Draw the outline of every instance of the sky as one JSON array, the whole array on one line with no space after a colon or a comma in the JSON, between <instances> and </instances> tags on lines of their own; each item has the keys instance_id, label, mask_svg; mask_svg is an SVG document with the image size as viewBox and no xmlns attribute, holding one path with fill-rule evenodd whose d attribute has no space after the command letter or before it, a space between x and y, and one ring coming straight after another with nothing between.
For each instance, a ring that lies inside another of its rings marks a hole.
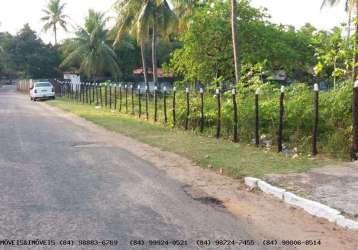
<instances>
[{"instance_id":1,"label":"sky","mask_svg":"<svg viewBox=\"0 0 358 250\"><path fill-rule=\"evenodd\" d=\"M347 16L344 10L343 2L339 5L333 8L326 7L322 10L320 9L322 0L251 0L253 6L267 8L272 18L272 22L293 25L298 28L308 22L314 25L316 28L328 30L347 21ZM32 28L37 31L41 38L48 42L53 42L54 39L52 33L46 33L42 31L42 24L40 19L43 15L42 10L45 6L48 0L0 0L0 31L7 31L15 35L22 27L25 23L29 23ZM88 12L88 9L92 8L98 11L109 11L112 5L115 0L62 0L67 2L66 10L66 14L71 17L70 23L74 25L83 25L83 21ZM61 31L58 35L59 41L74 34L66 33Z\"/></svg>"}]
</instances>

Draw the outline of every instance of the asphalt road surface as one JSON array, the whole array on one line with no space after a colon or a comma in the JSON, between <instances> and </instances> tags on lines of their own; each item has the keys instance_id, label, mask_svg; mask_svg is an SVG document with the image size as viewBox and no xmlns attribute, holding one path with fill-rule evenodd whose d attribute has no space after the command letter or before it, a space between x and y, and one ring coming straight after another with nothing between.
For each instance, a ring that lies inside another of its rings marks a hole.
<instances>
[{"instance_id":1,"label":"asphalt road surface","mask_svg":"<svg viewBox=\"0 0 358 250\"><path fill-rule=\"evenodd\" d=\"M182 184L168 177L164 172L125 150L120 148L95 145L104 138L98 138L88 130L48 110L41 103L31 102L27 96L15 93L12 88L0 88L0 249L140 249L145 248L160 249L164 248L149 246L149 240L185 240L188 244L181 249L197 249L196 240L211 240L212 244L216 240L243 239L248 240L256 238L242 224L239 219L222 208L194 200L185 193ZM37 240L42 240L41 244L57 244L53 246L4 246L4 244L26 244L17 240ZM73 240L74 247L60 247L60 240ZM145 240L146 247L133 247L134 240ZM98 246L88 245L80 245L80 240L93 240L91 244L99 244ZM102 246L102 240L114 240L103 242L114 246ZM237 247L222 247L219 249L241 249ZM165 249L179 249L171 244ZM254 247L242 249L260 249L259 245ZM212 245L203 249L217 249Z\"/></svg>"}]
</instances>

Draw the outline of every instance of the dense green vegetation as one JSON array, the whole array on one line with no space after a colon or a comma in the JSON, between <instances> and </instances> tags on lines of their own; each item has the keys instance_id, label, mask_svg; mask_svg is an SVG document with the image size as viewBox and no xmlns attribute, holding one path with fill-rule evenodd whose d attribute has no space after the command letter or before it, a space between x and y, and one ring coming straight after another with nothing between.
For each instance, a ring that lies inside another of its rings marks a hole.
<instances>
[{"instance_id":1,"label":"dense green vegetation","mask_svg":"<svg viewBox=\"0 0 358 250\"><path fill-rule=\"evenodd\" d=\"M51 45L44 44L43 42L29 26L30 25L26 25L15 37L8 33L0 33L0 47L2 48L0 51L0 76L4 76L10 78L42 78L55 77L61 75L58 67L61 62L61 56L58 50Z\"/></svg>"}]
</instances>

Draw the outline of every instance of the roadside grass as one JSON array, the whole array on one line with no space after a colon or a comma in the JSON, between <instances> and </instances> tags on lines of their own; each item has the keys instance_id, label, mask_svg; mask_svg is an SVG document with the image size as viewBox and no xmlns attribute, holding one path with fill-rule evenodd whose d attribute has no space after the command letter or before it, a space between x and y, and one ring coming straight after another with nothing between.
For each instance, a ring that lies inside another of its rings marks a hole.
<instances>
[{"instance_id":1,"label":"roadside grass","mask_svg":"<svg viewBox=\"0 0 358 250\"><path fill-rule=\"evenodd\" d=\"M68 102L66 99L59 99L55 101L47 102L51 105L75 114L89 121L108 129L136 139L140 141L167 151L174 152L192 160L203 168L210 168L217 171L222 168L225 174L234 177L238 178L246 176L253 176L260 177L266 174L280 173L303 172L313 168L335 163L333 160L322 157L315 159L304 156L294 159L290 156L270 151L250 145L241 143L237 144L225 139L218 139L201 135L196 132L186 131L179 129L173 129L166 127L160 123L154 123L136 118L136 117L103 108L98 110L92 105L86 105Z\"/></svg>"}]
</instances>

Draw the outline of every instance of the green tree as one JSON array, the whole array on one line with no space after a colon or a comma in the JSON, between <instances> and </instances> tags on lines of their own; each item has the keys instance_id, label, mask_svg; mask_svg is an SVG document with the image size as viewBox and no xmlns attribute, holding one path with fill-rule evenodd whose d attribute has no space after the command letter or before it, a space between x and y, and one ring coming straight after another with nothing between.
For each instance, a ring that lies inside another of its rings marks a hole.
<instances>
[{"instance_id":1,"label":"green tree","mask_svg":"<svg viewBox=\"0 0 358 250\"><path fill-rule=\"evenodd\" d=\"M233 52L235 71L235 76L236 82L237 84L240 80L240 71L239 52L239 48L237 30L237 22L238 24L237 17L237 0L231 0L231 22L232 34Z\"/></svg>"},{"instance_id":2,"label":"green tree","mask_svg":"<svg viewBox=\"0 0 358 250\"><path fill-rule=\"evenodd\" d=\"M148 79L146 57L145 42L149 35L149 30L144 29L140 30L138 28L138 20L140 12L139 11L142 7L143 1L124 1L120 0L116 2L115 8L117 15L116 24L113 31L115 33L115 37L114 46L117 46L123 39L123 37L126 37L126 33L128 33L136 38L140 46L141 52L142 65L145 85L149 86Z\"/></svg>"},{"instance_id":3,"label":"green tree","mask_svg":"<svg viewBox=\"0 0 358 250\"><path fill-rule=\"evenodd\" d=\"M192 17L194 16L195 12L196 9L205 4L211 0L200 0L202 1L194 0L172 0L172 3L174 7L174 10L179 20L179 31L183 31L187 30L190 25L192 21Z\"/></svg>"},{"instance_id":4,"label":"green tree","mask_svg":"<svg viewBox=\"0 0 358 250\"><path fill-rule=\"evenodd\" d=\"M205 84L210 84L216 79L220 78L226 81L232 82L235 78L235 70L233 66L233 52L232 34L230 21L230 6L228 2L214 1L197 8L188 30L181 34L178 39L183 43L183 47L175 51L172 56L169 66L177 76L183 77L183 81L190 81L194 82L199 81ZM294 28L280 25L276 25L266 21L266 13L250 6L249 2L243 0L238 3L238 24L240 28L237 35L240 46L240 60L242 63L242 74L247 68L244 64L254 65L259 64L264 66L263 71L270 70L274 71L279 70L284 70L292 77L299 79L305 79L315 64L314 57L314 48L310 47L311 41L311 36L308 31L295 31Z\"/></svg>"},{"instance_id":5,"label":"green tree","mask_svg":"<svg viewBox=\"0 0 358 250\"><path fill-rule=\"evenodd\" d=\"M133 70L138 67L142 64L141 55L141 50L138 46L135 38L134 38L128 34L123 36L120 43L116 44L115 48L114 46L114 50L116 53L118 58L122 59L118 61L118 65L120 69L121 74L122 72L121 78L126 81L133 81ZM113 45L113 40L112 43Z\"/></svg>"},{"instance_id":6,"label":"green tree","mask_svg":"<svg viewBox=\"0 0 358 250\"><path fill-rule=\"evenodd\" d=\"M354 37L353 55L352 70L352 79L353 83L356 79L356 78L358 58L357 48L358 44L358 1L356 0L346 0L346 9L349 8L349 13L352 13L352 10L355 10L356 14L355 23L356 31ZM353 101L352 99L353 105L353 111L352 109L353 117L353 134L351 152L351 158L354 160L358 160L358 95L353 95ZM341 0L324 0L322 6L328 4L332 5L336 4Z\"/></svg>"},{"instance_id":7,"label":"green tree","mask_svg":"<svg viewBox=\"0 0 358 250\"><path fill-rule=\"evenodd\" d=\"M144 55L143 51L145 39L150 31L152 34L152 54L153 76L153 81L156 86L158 81L157 76L157 39L158 35L167 36L173 29L176 24L177 19L175 14L169 5L167 0L118 0L117 3L118 8L122 13L117 20L118 33L117 38L119 38L124 29L135 30L137 34L137 38L141 44L142 52L142 59ZM145 60L143 60L143 69L145 66Z\"/></svg>"},{"instance_id":8,"label":"green tree","mask_svg":"<svg viewBox=\"0 0 358 250\"><path fill-rule=\"evenodd\" d=\"M43 29L47 32L48 30L52 29L54 33L55 39L55 45L57 45L57 38L58 26L62 27L66 32L67 30L67 23L66 19L69 18L64 13L64 9L66 5L65 3L61 3L61 0L50 0L47 5L45 9L43 9L44 14L46 15L40 19L44 22L45 22Z\"/></svg>"},{"instance_id":9,"label":"green tree","mask_svg":"<svg viewBox=\"0 0 358 250\"><path fill-rule=\"evenodd\" d=\"M314 46L316 51L315 55L317 59L317 64L315 68L316 74L324 77L325 73L329 78L333 78L333 85L335 90L336 87L337 78L343 78L346 73L346 66L348 63L348 56L350 52L344 39L342 35L342 28L334 28L331 33L327 32L318 32L315 36Z\"/></svg>"},{"instance_id":10,"label":"green tree","mask_svg":"<svg viewBox=\"0 0 358 250\"><path fill-rule=\"evenodd\" d=\"M13 68L14 68L13 62L10 54L9 51L12 45L14 39L12 35L6 32L0 32L0 75L6 75L4 76L13 75L12 73L14 72Z\"/></svg>"},{"instance_id":11,"label":"green tree","mask_svg":"<svg viewBox=\"0 0 358 250\"><path fill-rule=\"evenodd\" d=\"M27 78L50 78L59 76L58 66L60 62L60 57L56 48L49 45L45 45L43 42L31 28L27 23L20 31L19 33L7 42L11 42L6 46L6 55L7 53L6 63L8 71L15 73L20 77Z\"/></svg>"},{"instance_id":12,"label":"green tree","mask_svg":"<svg viewBox=\"0 0 358 250\"><path fill-rule=\"evenodd\" d=\"M93 10L89 10L89 13L85 20L84 28L81 28L77 31L76 36L67 47L65 58L61 65L62 66L66 66L74 63L79 62L80 66L79 70L84 73L87 77L91 77L96 81L97 77L108 72L112 74L116 79L120 74L117 61L117 57L115 52L109 43L107 35L107 31L105 28L108 19L105 18L104 14Z\"/></svg>"},{"instance_id":13,"label":"green tree","mask_svg":"<svg viewBox=\"0 0 358 250\"><path fill-rule=\"evenodd\" d=\"M348 28L350 32L350 23L352 12L356 12L355 23L355 28L356 32L354 36L354 43L352 66L352 81L355 81L357 76L357 72L358 54L357 52L358 40L358 0L344 0L345 2L345 9L348 13L349 17ZM322 7L322 8L327 5L333 6L337 4L343 0L323 0Z\"/></svg>"}]
</instances>

